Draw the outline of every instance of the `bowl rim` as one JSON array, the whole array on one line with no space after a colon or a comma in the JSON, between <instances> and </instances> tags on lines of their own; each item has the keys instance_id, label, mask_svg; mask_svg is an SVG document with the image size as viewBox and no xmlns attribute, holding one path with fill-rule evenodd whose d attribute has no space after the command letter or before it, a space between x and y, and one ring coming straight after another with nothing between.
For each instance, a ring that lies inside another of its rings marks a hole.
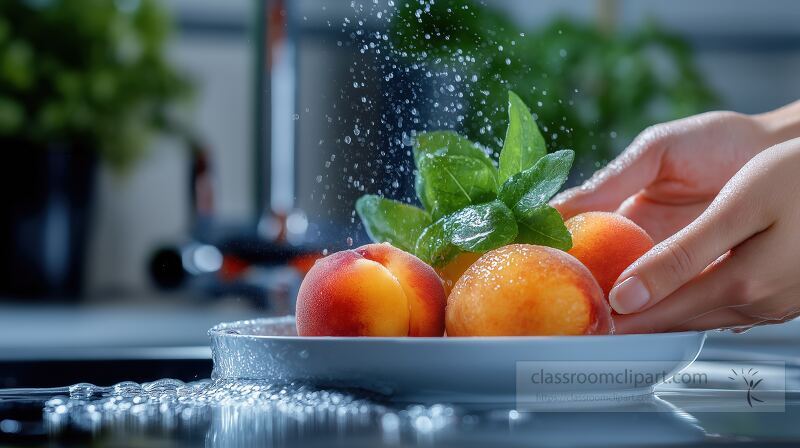
<instances>
[{"instance_id":1,"label":"bowl rim","mask_svg":"<svg viewBox=\"0 0 800 448\"><path fill-rule=\"evenodd\" d=\"M208 330L208 335L213 338L230 338L241 339L299 341L317 343L349 342L354 343L389 343L408 344L423 343L446 344L461 343L480 344L502 342L512 342L521 343L537 341L541 342L576 341L581 340L586 341L607 342L609 338L644 339L659 339L670 338L681 339L695 337L706 337L706 331L690 331L659 333L591 335L537 336L469 336L411 337L407 336L397 337L330 336L302 336L264 335L241 333L230 333L225 330L235 329L248 326L263 325L293 324L295 320L294 314L284 316L266 317L219 323Z\"/></svg>"}]
</instances>

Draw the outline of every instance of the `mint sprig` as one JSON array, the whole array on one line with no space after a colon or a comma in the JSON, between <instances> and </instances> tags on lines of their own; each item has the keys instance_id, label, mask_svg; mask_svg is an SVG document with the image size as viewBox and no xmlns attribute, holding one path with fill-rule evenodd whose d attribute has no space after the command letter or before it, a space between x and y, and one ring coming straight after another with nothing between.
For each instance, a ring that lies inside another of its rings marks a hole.
<instances>
[{"instance_id":1,"label":"mint sprig","mask_svg":"<svg viewBox=\"0 0 800 448\"><path fill-rule=\"evenodd\" d=\"M544 140L530 111L517 95L509 91L509 125L497 165L483 148L452 131L423 132L416 137L413 147L416 170L415 187L424 209L373 195L366 195L357 201L356 210L370 237L377 242L387 242L412 253L433 266L442 266L462 252L485 252L513 242L543 245L565 250L572 248L571 236L558 212L546 203L564 185L574 158L574 151L562 150L547 154Z\"/></svg>"}]
</instances>

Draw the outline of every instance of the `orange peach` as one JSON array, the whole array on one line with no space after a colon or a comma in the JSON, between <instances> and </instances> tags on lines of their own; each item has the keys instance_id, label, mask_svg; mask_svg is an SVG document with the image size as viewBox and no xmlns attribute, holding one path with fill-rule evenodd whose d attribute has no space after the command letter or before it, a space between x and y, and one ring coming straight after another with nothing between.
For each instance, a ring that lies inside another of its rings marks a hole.
<instances>
[{"instance_id":1,"label":"orange peach","mask_svg":"<svg viewBox=\"0 0 800 448\"><path fill-rule=\"evenodd\" d=\"M597 283L587 268L573 257L562 251L547 247L522 244L512 244L486 253L470 266L456 283L448 299L446 310L446 331L448 336L512 336L608 334L611 330L610 310Z\"/></svg>"},{"instance_id":2,"label":"orange peach","mask_svg":"<svg viewBox=\"0 0 800 448\"><path fill-rule=\"evenodd\" d=\"M446 265L435 270L442 279L446 294L449 295L456 282L463 274L482 254L478 253L462 252Z\"/></svg>"},{"instance_id":3,"label":"orange peach","mask_svg":"<svg viewBox=\"0 0 800 448\"><path fill-rule=\"evenodd\" d=\"M444 331L444 311L446 296L440 279L432 268L414 256L388 244L368 244L353 250L346 250L335 253L318 261L307 274L300 287L296 307L296 320L298 336L442 336Z\"/></svg>"},{"instance_id":4,"label":"orange peach","mask_svg":"<svg viewBox=\"0 0 800 448\"><path fill-rule=\"evenodd\" d=\"M606 297L621 273L632 263L653 247L653 240L645 231L629 219L619 214L607 212L587 212L575 216L564 222L572 236L573 246L568 252L580 261L591 271Z\"/></svg>"}]
</instances>

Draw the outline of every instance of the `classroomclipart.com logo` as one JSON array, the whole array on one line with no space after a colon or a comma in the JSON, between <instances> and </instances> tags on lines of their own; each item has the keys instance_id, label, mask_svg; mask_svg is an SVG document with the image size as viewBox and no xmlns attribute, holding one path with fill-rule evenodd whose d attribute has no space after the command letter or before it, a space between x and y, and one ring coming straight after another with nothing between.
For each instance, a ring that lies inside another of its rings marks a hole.
<instances>
[{"instance_id":1,"label":"classroomclipart.com logo","mask_svg":"<svg viewBox=\"0 0 800 448\"><path fill-rule=\"evenodd\" d=\"M674 412L675 408L688 412L785 412L786 380L785 361L732 362L716 361L700 361L692 363L680 371L674 370L682 361L518 361L516 365L516 402L518 411L579 412Z\"/></svg>"},{"instance_id":2,"label":"classroomclipart.com logo","mask_svg":"<svg viewBox=\"0 0 800 448\"><path fill-rule=\"evenodd\" d=\"M746 372L744 368L737 372L737 370L731 368L732 376L728 376L729 379L735 382L743 381L746 388L746 399L747 403L751 408L754 407L754 403L762 403L766 402L756 396L756 391L765 378L759 378L760 371L754 368L749 368Z\"/></svg>"}]
</instances>

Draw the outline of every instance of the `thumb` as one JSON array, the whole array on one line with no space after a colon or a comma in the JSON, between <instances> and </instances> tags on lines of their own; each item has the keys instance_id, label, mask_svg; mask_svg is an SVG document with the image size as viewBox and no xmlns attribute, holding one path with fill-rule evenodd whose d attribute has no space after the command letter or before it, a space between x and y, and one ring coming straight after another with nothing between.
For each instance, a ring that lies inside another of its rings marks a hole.
<instances>
[{"instance_id":1,"label":"thumb","mask_svg":"<svg viewBox=\"0 0 800 448\"><path fill-rule=\"evenodd\" d=\"M551 205L557 209L565 219L586 211L615 211L625 199L640 191L654 181L659 173L666 134L647 130L640 135L626 150L604 168L598 171L582 185L562 192L551 201Z\"/></svg>"},{"instance_id":2,"label":"thumb","mask_svg":"<svg viewBox=\"0 0 800 448\"><path fill-rule=\"evenodd\" d=\"M609 303L617 313L626 314L637 312L652 307L698 275L715 260L756 233L766 228L756 213L747 213L740 199L733 199L723 192L715 200L699 217L685 228L657 245L637 260L622 273L609 294Z\"/></svg>"}]
</instances>

